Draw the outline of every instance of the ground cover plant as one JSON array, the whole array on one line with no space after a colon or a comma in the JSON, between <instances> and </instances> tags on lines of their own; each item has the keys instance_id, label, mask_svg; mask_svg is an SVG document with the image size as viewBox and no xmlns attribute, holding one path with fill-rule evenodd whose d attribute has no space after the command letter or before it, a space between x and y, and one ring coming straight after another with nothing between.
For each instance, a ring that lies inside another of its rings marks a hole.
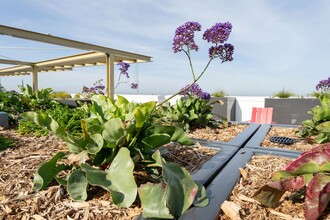
<instances>
[{"instance_id":1,"label":"ground cover plant","mask_svg":"<svg viewBox=\"0 0 330 220\"><path fill-rule=\"evenodd\" d=\"M94 95L90 98L92 103L88 108L89 117L80 120L82 133L78 136L72 134L49 115L36 112L25 112L20 116L26 120L32 121L51 132L67 143L69 153L61 151L38 167L34 180L34 190L42 190L55 180L65 187L72 200L83 201L87 199L89 186L97 186L109 191L113 202L120 207L129 207L139 197L143 207L143 218L177 218L188 209L191 205L204 206L208 204L205 188L198 183L193 181L187 170L173 163L167 162L162 156L162 146L171 142L177 142L184 145L189 145L193 143L181 128L173 125L161 124L157 117L157 109L170 99L166 99L163 103L149 102L141 104L129 102L123 97L119 96L115 101L103 95ZM232 44L223 44L227 40L232 28L229 22L216 24L204 32L203 39L214 44L209 51L210 60L199 75L195 75L190 56L191 49L197 51L198 47L194 41L194 31L201 31L201 25L196 22L187 22L176 30L173 45L174 53L184 51L188 58L192 72L193 82L170 98L175 96L192 88L204 73L212 60L218 58L223 62L232 61L233 48ZM135 176L146 176L145 182L137 183ZM122 73L128 67L124 64Z\"/></svg>"},{"instance_id":2,"label":"ground cover plant","mask_svg":"<svg viewBox=\"0 0 330 220\"><path fill-rule=\"evenodd\" d=\"M199 128L204 128L207 126L215 128L220 124L217 121L213 119L212 109L213 107L213 103L209 103L210 96L207 92L203 92L199 85L195 83L195 84L188 89L183 88L184 92L180 93L183 95L174 105L163 106L163 116L164 120L168 120L168 123L174 124L182 128L186 131L193 130Z\"/></svg>"}]
</instances>

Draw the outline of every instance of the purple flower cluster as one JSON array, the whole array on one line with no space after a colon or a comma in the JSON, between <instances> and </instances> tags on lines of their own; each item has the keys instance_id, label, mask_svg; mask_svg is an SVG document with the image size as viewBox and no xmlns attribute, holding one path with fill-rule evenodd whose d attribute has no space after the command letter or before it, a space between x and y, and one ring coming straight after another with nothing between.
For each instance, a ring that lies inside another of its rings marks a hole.
<instances>
[{"instance_id":1,"label":"purple flower cluster","mask_svg":"<svg viewBox=\"0 0 330 220\"><path fill-rule=\"evenodd\" d=\"M180 92L181 95L188 96L197 96L205 100L207 100L211 98L211 95L208 93L203 91L197 83L193 83L195 84L190 84L181 89L182 92Z\"/></svg>"},{"instance_id":2,"label":"purple flower cluster","mask_svg":"<svg viewBox=\"0 0 330 220\"><path fill-rule=\"evenodd\" d=\"M231 44L225 44L223 45L213 46L209 48L209 54L210 58L214 58L219 57L222 62L232 61L233 59L232 54L233 56L234 50L234 46Z\"/></svg>"},{"instance_id":3,"label":"purple flower cluster","mask_svg":"<svg viewBox=\"0 0 330 220\"><path fill-rule=\"evenodd\" d=\"M131 83L131 89L137 89L138 87L138 83Z\"/></svg>"},{"instance_id":4,"label":"purple flower cluster","mask_svg":"<svg viewBox=\"0 0 330 220\"><path fill-rule=\"evenodd\" d=\"M206 42L211 42L215 44L224 43L228 39L232 29L232 26L230 22L227 22L223 23L217 23L210 28L205 31L203 35L203 39L206 40L208 41Z\"/></svg>"},{"instance_id":5,"label":"purple flower cluster","mask_svg":"<svg viewBox=\"0 0 330 220\"><path fill-rule=\"evenodd\" d=\"M319 82L316 86L316 90L329 91L330 91L330 76L328 79L319 81Z\"/></svg>"},{"instance_id":6,"label":"purple flower cluster","mask_svg":"<svg viewBox=\"0 0 330 220\"><path fill-rule=\"evenodd\" d=\"M92 94L100 94L104 95L103 89L104 91L105 87L105 86L101 84L102 79L99 80L94 83L93 82L93 87L87 88L89 87L83 86L83 93Z\"/></svg>"},{"instance_id":7,"label":"purple flower cluster","mask_svg":"<svg viewBox=\"0 0 330 220\"><path fill-rule=\"evenodd\" d=\"M129 78L128 71L128 70L130 66L128 63L122 62L120 62L117 64L119 67L120 74L124 75L125 76L127 77L125 78Z\"/></svg>"},{"instance_id":8,"label":"purple flower cluster","mask_svg":"<svg viewBox=\"0 0 330 220\"><path fill-rule=\"evenodd\" d=\"M176 29L174 38L173 39L173 44L172 48L175 54L176 53L182 51L182 47L185 46L189 49L198 51L198 45L195 43L194 38L194 32L197 31L201 31L201 25L197 22L193 22L189 21L184 24L180 26Z\"/></svg>"},{"instance_id":9,"label":"purple flower cluster","mask_svg":"<svg viewBox=\"0 0 330 220\"><path fill-rule=\"evenodd\" d=\"M227 41L232 30L232 26L230 22L226 22L222 23L217 23L210 28L205 31L203 35L203 40L216 45L209 47L209 56L211 59L218 58L223 62L232 61L233 59L234 47L232 44L226 43L224 44L225 41ZM185 46L188 50L198 50L198 46L194 40L194 31L201 31L201 25L197 22L190 21L180 26L176 29L175 34L173 41L173 46L172 48L175 53L182 51Z\"/></svg>"}]
</instances>

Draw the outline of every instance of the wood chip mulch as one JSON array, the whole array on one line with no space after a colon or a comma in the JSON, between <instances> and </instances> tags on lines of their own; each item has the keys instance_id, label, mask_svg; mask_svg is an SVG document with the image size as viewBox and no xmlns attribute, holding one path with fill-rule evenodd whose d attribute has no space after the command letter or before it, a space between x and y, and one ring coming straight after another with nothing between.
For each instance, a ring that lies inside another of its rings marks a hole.
<instances>
[{"instance_id":1,"label":"wood chip mulch","mask_svg":"<svg viewBox=\"0 0 330 220\"><path fill-rule=\"evenodd\" d=\"M303 212L304 205L303 200L297 198L295 202L287 198L293 194L289 193L284 194L279 206L273 209L261 206L260 203L253 198L253 194L263 185L270 181L273 173L284 168L292 159L283 157L266 155L256 155L247 163L245 168L241 170L242 177L235 186L229 199L224 203L222 207L229 214L221 213L219 217L220 220L240 219L249 220L264 220L262 219L273 220L283 219L292 220L300 220L304 219L304 210ZM320 219L330 219L330 210L328 208ZM226 208L223 207L230 207L230 211Z\"/></svg>"},{"instance_id":2,"label":"wood chip mulch","mask_svg":"<svg viewBox=\"0 0 330 220\"><path fill-rule=\"evenodd\" d=\"M249 125L247 124L232 124L227 127L211 128L208 127L194 130L189 133L189 137L197 139L202 139L218 141L223 142L229 142L246 129Z\"/></svg>"},{"instance_id":3,"label":"wood chip mulch","mask_svg":"<svg viewBox=\"0 0 330 220\"><path fill-rule=\"evenodd\" d=\"M33 191L33 179L36 169L44 162L52 157L59 151L66 151L66 144L53 136L39 137L19 135L15 130L6 130L0 129L0 136L11 138L15 141L15 146L0 152L0 219L34 219L38 220L49 219L108 219L119 220L133 219L141 213L142 209L138 202L134 203L132 207L128 208L120 208L112 203L111 198L107 192L99 188L90 190L89 195L94 195L85 202L75 202L70 199L65 189L56 183L44 190L37 192ZM192 172L199 168L201 164L213 155L218 152L202 146L201 147L198 143L190 147L185 147L175 144L171 144L167 146L169 152L166 156L168 160L175 162L184 167L190 172Z\"/></svg>"}]
</instances>

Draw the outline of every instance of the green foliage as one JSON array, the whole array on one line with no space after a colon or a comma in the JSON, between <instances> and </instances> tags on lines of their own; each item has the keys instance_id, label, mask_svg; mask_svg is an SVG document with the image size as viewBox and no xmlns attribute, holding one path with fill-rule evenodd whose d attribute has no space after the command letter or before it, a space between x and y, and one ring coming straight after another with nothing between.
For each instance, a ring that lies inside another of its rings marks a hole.
<instances>
[{"instance_id":1,"label":"green foliage","mask_svg":"<svg viewBox=\"0 0 330 220\"><path fill-rule=\"evenodd\" d=\"M310 94L313 98L314 97L321 99L320 100L324 98L324 97L329 98L330 98L330 92L328 91L321 91L319 92L314 92Z\"/></svg>"},{"instance_id":2,"label":"green foliage","mask_svg":"<svg viewBox=\"0 0 330 220\"><path fill-rule=\"evenodd\" d=\"M68 93L64 91L60 91L56 92L53 92L49 94L50 98L55 99L66 99L71 98L71 95Z\"/></svg>"},{"instance_id":3,"label":"green foliage","mask_svg":"<svg viewBox=\"0 0 330 220\"><path fill-rule=\"evenodd\" d=\"M272 208L276 207L285 191L298 192L306 188L305 203L305 219L315 220L319 217L327 206L330 196L329 188L330 180L329 171L330 173L330 143L320 145L300 155L297 159L293 161L283 170L274 173L271 182L263 186L255 193L254 197L262 204Z\"/></svg>"},{"instance_id":4,"label":"green foliage","mask_svg":"<svg viewBox=\"0 0 330 220\"><path fill-rule=\"evenodd\" d=\"M294 96L295 96L295 94L287 90L283 89L282 90L274 94L273 97L284 98L288 98Z\"/></svg>"},{"instance_id":5,"label":"green foliage","mask_svg":"<svg viewBox=\"0 0 330 220\"><path fill-rule=\"evenodd\" d=\"M59 123L60 126L65 127L63 128L71 133L71 134L76 135L82 132L81 127L81 119L82 119L87 117L87 113L82 107L78 108L74 108L72 109L65 105L56 102L52 107L45 110L41 109L37 112L40 114L45 114L50 116ZM18 122L18 133L25 134L32 133L36 136L48 135L48 131L39 126L33 122L28 120L20 119Z\"/></svg>"},{"instance_id":6,"label":"green foliage","mask_svg":"<svg viewBox=\"0 0 330 220\"><path fill-rule=\"evenodd\" d=\"M149 185L155 192L164 191L166 200L151 197L145 198L144 185L140 187L139 193L144 210L152 210L156 205L160 211L151 213L145 211L147 216L155 218L166 216L178 217L194 203L198 205L207 205L207 200L205 189L193 181L189 173L184 169L176 165L166 162L161 156L157 148L172 141L187 145L192 143L183 130L177 127L169 125L163 125L156 122L152 116L155 110L156 102L151 102L140 104L129 102L123 97L119 96L116 102L104 95L96 95L91 98L92 105L87 106L90 117L81 120L81 127L82 133L78 136L73 135L52 117L46 114L33 112L27 112L20 115L26 120L32 121L67 142L70 153L76 156L70 158L65 164L70 163L70 167L61 165L68 158L68 154L57 156L43 164L37 170L35 185L36 190L42 189L55 178L60 183L66 186L68 193L74 200L81 201L85 200L87 196L89 185L102 187L110 193L115 204L122 207L129 207L135 200L137 195L138 187L133 174L135 172L145 172L152 181ZM64 169L68 169L68 175L63 178L58 177L57 173ZM53 172L47 173L45 167ZM203 203L196 201L205 201Z\"/></svg>"},{"instance_id":7,"label":"green foliage","mask_svg":"<svg viewBox=\"0 0 330 220\"><path fill-rule=\"evenodd\" d=\"M228 95L223 89L221 90L219 90L211 94L212 96L217 97L223 97L227 95Z\"/></svg>"},{"instance_id":8,"label":"green foliage","mask_svg":"<svg viewBox=\"0 0 330 220\"><path fill-rule=\"evenodd\" d=\"M315 140L318 143L325 143L330 141L330 98L324 96L321 100L321 106L317 106L311 109L312 110L307 113L313 115L313 118L310 120L306 120L302 122L302 127L299 127L299 129L298 134L302 137L306 137L317 136Z\"/></svg>"},{"instance_id":9,"label":"green foliage","mask_svg":"<svg viewBox=\"0 0 330 220\"><path fill-rule=\"evenodd\" d=\"M209 126L214 127L218 126L218 124L213 118L212 111L213 105L209 104L209 100L204 100L196 96L187 96L181 98L177 101L175 105L163 107L163 112L165 119L170 123L182 128L186 131L197 128Z\"/></svg>"},{"instance_id":10,"label":"green foliage","mask_svg":"<svg viewBox=\"0 0 330 220\"><path fill-rule=\"evenodd\" d=\"M4 150L15 145L14 141L12 139L0 136L0 151Z\"/></svg>"},{"instance_id":11,"label":"green foliage","mask_svg":"<svg viewBox=\"0 0 330 220\"><path fill-rule=\"evenodd\" d=\"M50 92L53 90L49 88L34 92L33 91L31 86L27 85L27 87L19 86L21 93L18 93L14 91L3 91L5 90L0 91L0 111L8 112L9 118L9 122L12 126L17 124L20 114L27 111L34 111L45 110L54 106L57 103L49 97Z\"/></svg>"}]
</instances>

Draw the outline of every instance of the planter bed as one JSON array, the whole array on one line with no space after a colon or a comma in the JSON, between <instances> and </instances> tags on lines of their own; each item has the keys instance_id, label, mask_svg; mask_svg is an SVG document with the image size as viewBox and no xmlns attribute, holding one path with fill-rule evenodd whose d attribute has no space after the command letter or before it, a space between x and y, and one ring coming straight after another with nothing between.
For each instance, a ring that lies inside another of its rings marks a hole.
<instances>
[{"instance_id":1,"label":"planter bed","mask_svg":"<svg viewBox=\"0 0 330 220\"><path fill-rule=\"evenodd\" d=\"M246 145L247 148L257 148L268 149L276 151L292 151L298 153L307 151L317 144L311 144L307 142L304 138L300 138L297 134L298 128L297 126L289 125L277 125L263 124L258 130L255 134L249 141ZM283 144L271 142L269 138L273 136L279 136L291 138L296 140L296 142L290 145Z\"/></svg>"},{"instance_id":2,"label":"planter bed","mask_svg":"<svg viewBox=\"0 0 330 220\"><path fill-rule=\"evenodd\" d=\"M14 139L16 146L0 152L0 219L28 219L32 218L39 219L64 219L68 218L77 219L134 219L142 210L138 203L134 203L131 208L120 208L114 205L108 192L99 188L91 188L88 195L93 195L84 202L73 202L68 196L65 190L56 183L51 185L45 190L37 192L33 191L33 177L38 166L59 151L67 151L66 145L52 136L41 137L25 136L19 135L15 130L0 130L0 135ZM181 163L192 175L194 179L204 184L209 183L212 179L233 155L237 152L238 148L231 146L202 142L191 147L182 148L176 145L168 146L168 159L174 154L176 159L172 161ZM208 145L204 148L200 145Z\"/></svg>"},{"instance_id":3,"label":"planter bed","mask_svg":"<svg viewBox=\"0 0 330 220\"><path fill-rule=\"evenodd\" d=\"M189 136L197 140L202 139L210 141L216 141L221 143L230 145L235 146L240 148L244 146L244 145L252 136L258 129L261 126L258 124L253 124L231 124L230 126L222 128L220 127L215 129L209 128L198 129L192 132L190 132Z\"/></svg>"},{"instance_id":4,"label":"planter bed","mask_svg":"<svg viewBox=\"0 0 330 220\"><path fill-rule=\"evenodd\" d=\"M282 157L286 157L290 159L296 158L300 154L289 152L283 152L258 149L244 148L239 151L212 181L207 188L207 192L210 198L210 202L209 205L203 208L195 207L191 209L179 219L186 220L190 219L195 220L203 219L207 220L220 219L230 219L223 216L220 211L220 207L223 202L230 196L233 189L237 182L242 184L238 186L239 189L248 193L254 193L254 191L245 190L245 184L250 184L255 190L260 186L268 182L265 180L270 180L270 175L260 174L259 176L266 179L255 182L248 182L251 181L247 179L241 180L238 179L241 177L241 172L239 168L244 168L253 156L262 155L266 157L264 164L268 166L275 165L277 168L282 165L284 166L285 163L277 161L273 163L269 160L271 156ZM269 219L264 216L259 218L255 217L251 218L245 216L241 219ZM258 167L255 167L255 171L257 172L262 169L258 164ZM258 205L258 209L264 209L259 206ZM244 195L243 198L249 197ZM279 219L279 215L278 217L273 219ZM235 190L232 192L236 192Z\"/></svg>"}]
</instances>

